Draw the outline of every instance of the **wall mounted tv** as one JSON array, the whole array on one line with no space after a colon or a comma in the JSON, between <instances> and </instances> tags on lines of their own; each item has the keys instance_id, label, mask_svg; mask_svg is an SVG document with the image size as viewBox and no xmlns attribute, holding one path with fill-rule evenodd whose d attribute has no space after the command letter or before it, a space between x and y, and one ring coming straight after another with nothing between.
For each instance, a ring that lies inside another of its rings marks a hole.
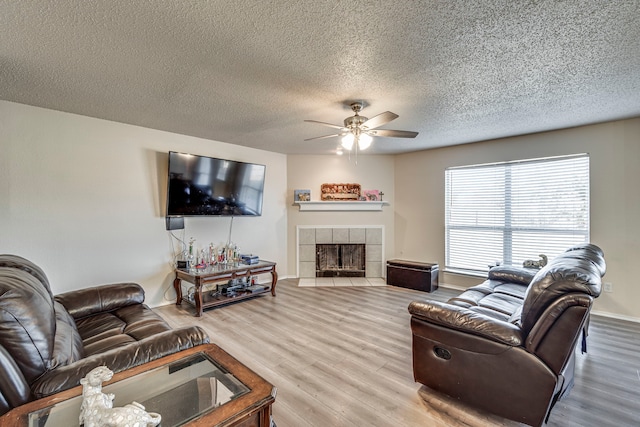
<instances>
[{"instance_id":1,"label":"wall mounted tv","mask_svg":"<svg viewBox=\"0 0 640 427\"><path fill-rule=\"evenodd\" d=\"M265 165L247 163L209 157L173 152L169 152L169 173L167 199L167 216L260 216L262 212L265 172Z\"/></svg>"}]
</instances>

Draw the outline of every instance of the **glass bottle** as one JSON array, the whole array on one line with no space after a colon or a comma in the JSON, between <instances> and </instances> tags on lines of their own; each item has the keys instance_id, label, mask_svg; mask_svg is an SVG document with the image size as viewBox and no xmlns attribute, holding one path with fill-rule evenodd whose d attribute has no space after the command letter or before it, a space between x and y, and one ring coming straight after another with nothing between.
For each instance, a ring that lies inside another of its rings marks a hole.
<instances>
[{"instance_id":1,"label":"glass bottle","mask_svg":"<svg viewBox=\"0 0 640 427\"><path fill-rule=\"evenodd\" d=\"M195 267L195 262L194 245L196 240L192 237L190 238L189 245L188 254L189 268L191 268Z\"/></svg>"},{"instance_id":2,"label":"glass bottle","mask_svg":"<svg viewBox=\"0 0 640 427\"><path fill-rule=\"evenodd\" d=\"M216 264L217 262L217 255L216 250L213 244L214 243L210 243L209 248L209 264L212 266Z\"/></svg>"}]
</instances>

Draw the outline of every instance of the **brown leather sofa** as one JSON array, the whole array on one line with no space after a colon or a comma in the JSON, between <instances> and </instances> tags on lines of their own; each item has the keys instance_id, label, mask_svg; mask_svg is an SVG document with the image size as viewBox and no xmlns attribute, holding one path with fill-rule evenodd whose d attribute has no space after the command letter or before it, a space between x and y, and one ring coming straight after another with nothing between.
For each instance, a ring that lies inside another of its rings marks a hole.
<instances>
[{"instance_id":1,"label":"brown leather sofa","mask_svg":"<svg viewBox=\"0 0 640 427\"><path fill-rule=\"evenodd\" d=\"M83 289L53 296L46 276L40 268L26 259L13 255L0 255L0 415L27 402L76 386L89 371L98 366L105 365L115 372L121 371L191 347L210 342L206 334L199 326L174 329L144 304L144 291L139 285L132 283L115 284Z\"/></svg>"},{"instance_id":2,"label":"brown leather sofa","mask_svg":"<svg viewBox=\"0 0 640 427\"><path fill-rule=\"evenodd\" d=\"M509 419L535 426L543 425L556 401L568 393L573 385L575 351L581 332L585 333L593 300L601 293L601 279L607 269L602 250L593 244L586 244L568 249L539 270L503 266L491 268L486 282L470 288L446 303L422 300L412 302L409 306L413 339L413 360L414 378L418 382L468 404Z\"/></svg>"}]
</instances>

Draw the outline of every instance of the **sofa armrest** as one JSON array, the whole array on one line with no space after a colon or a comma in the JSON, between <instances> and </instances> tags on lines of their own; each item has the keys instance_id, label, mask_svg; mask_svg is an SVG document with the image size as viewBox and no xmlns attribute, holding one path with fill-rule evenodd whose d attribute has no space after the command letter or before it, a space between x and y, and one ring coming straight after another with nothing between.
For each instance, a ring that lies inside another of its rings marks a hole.
<instances>
[{"instance_id":1,"label":"sofa armrest","mask_svg":"<svg viewBox=\"0 0 640 427\"><path fill-rule=\"evenodd\" d=\"M136 342L101 353L84 358L65 366L61 366L47 372L31 385L32 392L36 398L41 398L79 385L81 379L93 369L99 366L105 366L115 373L161 358L198 345L209 343L209 336L197 325L163 332Z\"/></svg>"},{"instance_id":2,"label":"sofa armrest","mask_svg":"<svg viewBox=\"0 0 640 427\"><path fill-rule=\"evenodd\" d=\"M505 266L497 266L490 269L488 273L488 279L493 280L497 280L505 282L521 284L527 286L528 286L535 275L540 270L515 266Z\"/></svg>"},{"instance_id":3,"label":"sofa armrest","mask_svg":"<svg viewBox=\"0 0 640 427\"><path fill-rule=\"evenodd\" d=\"M522 330L517 326L474 311L467 308L441 302L429 300L411 302L408 309L412 316L427 322L433 323L460 331L479 336L511 346L521 346L523 342Z\"/></svg>"},{"instance_id":4,"label":"sofa armrest","mask_svg":"<svg viewBox=\"0 0 640 427\"><path fill-rule=\"evenodd\" d=\"M73 318L77 319L103 312L112 311L119 308L134 304L143 304L145 297L145 293L141 286L135 283L117 283L76 290L61 294L55 296L55 300L61 303Z\"/></svg>"}]
</instances>

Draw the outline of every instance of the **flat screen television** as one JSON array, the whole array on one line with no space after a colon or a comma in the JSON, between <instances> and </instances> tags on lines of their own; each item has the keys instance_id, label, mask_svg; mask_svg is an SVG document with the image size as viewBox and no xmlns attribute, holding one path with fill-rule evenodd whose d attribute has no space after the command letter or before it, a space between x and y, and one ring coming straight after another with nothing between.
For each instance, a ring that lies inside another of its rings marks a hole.
<instances>
[{"instance_id":1,"label":"flat screen television","mask_svg":"<svg viewBox=\"0 0 640 427\"><path fill-rule=\"evenodd\" d=\"M261 216L262 210L265 173L266 169L265 165L248 163L175 152L169 152L167 204L167 216Z\"/></svg>"}]
</instances>

